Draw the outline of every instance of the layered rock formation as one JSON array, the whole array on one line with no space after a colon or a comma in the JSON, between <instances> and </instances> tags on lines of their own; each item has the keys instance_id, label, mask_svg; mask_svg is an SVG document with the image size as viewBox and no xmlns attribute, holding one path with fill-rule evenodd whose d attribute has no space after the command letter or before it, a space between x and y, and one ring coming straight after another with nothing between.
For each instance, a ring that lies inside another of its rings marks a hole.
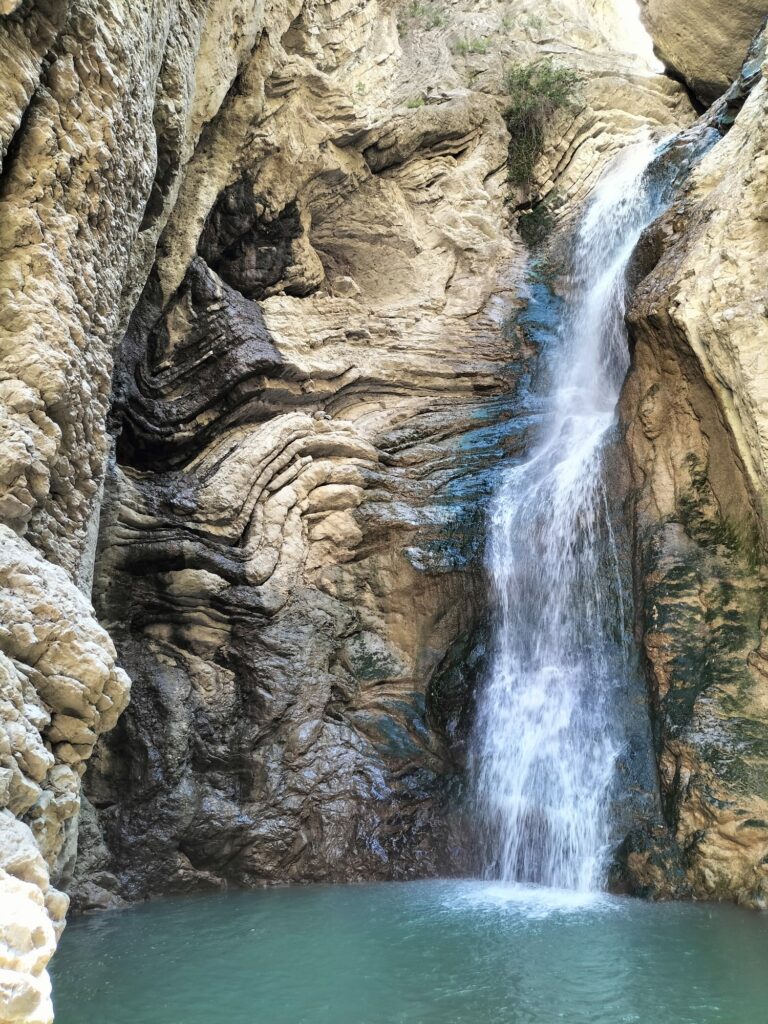
<instances>
[{"instance_id":1,"label":"layered rock formation","mask_svg":"<svg viewBox=\"0 0 768 1024\"><path fill-rule=\"evenodd\" d=\"M507 227L501 76L506 62L553 51L592 70L578 104L563 117L538 172L542 195L557 183L567 204L585 195L606 157L645 124L669 129L687 115L681 91L608 45L606 11L596 4L593 20L569 3L393 9L379 4L169 0L155 6L25 0L2 6L0 312L4 437L0 450L4 536L3 884L8 894L2 961L5 1018L47 1021L51 1013L44 971L66 903L51 884L71 885L80 777L100 732L113 726L127 699L128 681L87 601L94 572L97 608L135 682L131 713L98 753L82 818L77 891L83 905L227 880L365 877L450 870L466 858L445 805L461 752L473 671L482 659L483 587L477 509L489 489L489 469L522 442L508 401L527 351L499 327L516 304L523 249Z\"/></svg>"},{"instance_id":2,"label":"layered rock formation","mask_svg":"<svg viewBox=\"0 0 768 1024\"><path fill-rule=\"evenodd\" d=\"M46 969L70 889L84 908L190 887L286 880L398 877L464 869L472 857L457 798L474 683L483 661L482 507L497 468L526 441L515 414L514 390L534 351L509 320L520 304L525 250L514 231L515 206L549 201L567 223L612 155L641 131L669 133L692 119L687 97L677 83L653 73L603 0L395 6L374 0L162 0L158 3L26 0L0 5L0 415L0 514L3 524L0 691L1 886L0 991L6 1020L50 1020ZM649 537L672 535L671 522L707 548L685 566L698 579L717 558L728 593L700 597L702 624L727 620L731 600L751 609L726 655L753 723L759 698L742 683L762 665L752 537L762 531L760 394L748 382L752 306L757 300L759 174L733 140L759 136L759 90L695 183L672 242L696 252L692 266L742 242L755 259L752 283L713 275L715 297L677 274L678 256L663 257L638 295L636 364L624 406L635 467L638 517ZM581 69L580 93L554 123L530 190L507 201L503 68L546 53ZM707 752L669 729L660 740L666 791L697 878L713 872L730 833L751 851L738 878L753 877L758 745L745 752L740 816L724 811L706 842L685 840L714 806L690 780ZM710 357L670 355L665 297L689 288L677 337L692 338L723 287L747 290L726 300ZM643 424L656 375L679 403L684 379L697 381L691 416L661 414L662 443ZM645 629L660 723L671 705L659 652L670 640ZM692 431L673 485L659 475L688 422ZM650 540L640 552L651 617L658 606ZM702 880L696 891L730 895L724 884ZM79 780L95 746L81 807ZM722 211L719 196L751 198Z\"/></svg>"},{"instance_id":3,"label":"layered rock formation","mask_svg":"<svg viewBox=\"0 0 768 1024\"><path fill-rule=\"evenodd\" d=\"M765 539L768 478L766 419L768 324L764 272L768 225L768 160L765 125L768 91L759 67L765 56L765 39L752 53L743 80L706 121L731 120L733 105L745 102L731 130L696 168L681 199L651 230L640 251L647 275L637 291L630 317L635 352L621 407L636 485L633 498L636 527L639 625L648 667L663 799L674 842L670 848L663 835L630 845L629 862L641 891L737 900L760 908L768 905L768 738Z\"/></svg>"}]
</instances>

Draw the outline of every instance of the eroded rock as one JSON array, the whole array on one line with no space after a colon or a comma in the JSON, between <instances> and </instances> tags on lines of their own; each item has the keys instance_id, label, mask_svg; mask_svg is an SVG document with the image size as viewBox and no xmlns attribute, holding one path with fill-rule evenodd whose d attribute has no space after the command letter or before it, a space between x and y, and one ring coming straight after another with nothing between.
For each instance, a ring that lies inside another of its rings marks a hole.
<instances>
[{"instance_id":1,"label":"eroded rock","mask_svg":"<svg viewBox=\"0 0 768 1024\"><path fill-rule=\"evenodd\" d=\"M656 52L672 72L686 82L700 100L708 105L724 93L738 74L749 44L765 20L767 11L762 0L738 0L725 4L712 0L640 0L645 21L654 40Z\"/></svg>"},{"instance_id":2,"label":"eroded rock","mask_svg":"<svg viewBox=\"0 0 768 1024\"><path fill-rule=\"evenodd\" d=\"M665 836L634 852L634 875L640 889L738 901L763 908L768 900L768 745L765 660L766 636L765 500L768 469L765 410L768 327L764 274L766 242L766 82L753 87L729 134L702 160L680 200L654 228L645 248L653 268L639 287L630 315L634 347L633 364L622 401L631 461L635 468L635 509L641 605L638 609L655 713L662 794L677 853L662 871L653 868L657 850L669 843Z\"/></svg>"}]
</instances>

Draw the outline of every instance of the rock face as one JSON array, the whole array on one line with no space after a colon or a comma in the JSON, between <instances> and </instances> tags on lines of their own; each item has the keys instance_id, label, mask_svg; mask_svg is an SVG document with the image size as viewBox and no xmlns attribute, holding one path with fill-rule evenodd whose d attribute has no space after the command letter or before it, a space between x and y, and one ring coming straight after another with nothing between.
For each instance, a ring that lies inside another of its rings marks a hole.
<instances>
[{"instance_id":1,"label":"rock face","mask_svg":"<svg viewBox=\"0 0 768 1024\"><path fill-rule=\"evenodd\" d=\"M736 0L730 3L722 3L717 0L640 0L644 19L653 38L658 56L674 74L684 80L703 103L708 104L723 94L737 76L749 44L768 15L764 0Z\"/></svg>"},{"instance_id":2,"label":"rock face","mask_svg":"<svg viewBox=\"0 0 768 1024\"><path fill-rule=\"evenodd\" d=\"M639 890L737 901L764 908L768 903L768 737L765 538L768 485L768 422L766 418L768 327L764 272L768 227L767 85L764 79L754 86L731 130L696 169L682 198L652 230L642 247L648 273L637 291L630 317L634 346L633 365L621 403L635 479L636 576L641 596L638 613L650 680L663 801L674 844L661 835L629 844L629 864ZM745 72L754 82L761 64L755 53ZM709 119L729 113L724 103Z\"/></svg>"},{"instance_id":3,"label":"rock face","mask_svg":"<svg viewBox=\"0 0 768 1024\"><path fill-rule=\"evenodd\" d=\"M504 40L503 7L452 12L449 25L425 27L407 10L397 35L394 12L352 5L305 11L291 22L276 6L271 25L192 160L119 354L113 415L116 447L105 490L94 602L135 684L130 710L93 761L86 788L91 802L76 897L82 907L189 887L285 880L392 878L468 869L473 851L461 826L458 788L474 674L482 663L486 589L482 567L482 507L495 468L523 441L510 396L525 364L499 326L516 304L522 251L504 224L506 134L497 99L503 67L515 55L539 54L536 42ZM644 124L667 130L689 111L680 89L663 79L642 78L639 64L610 52L593 26L594 78L561 124L539 167L537 189L577 204L611 153ZM563 38L588 31L565 5L551 14Z\"/></svg>"},{"instance_id":4,"label":"rock face","mask_svg":"<svg viewBox=\"0 0 768 1024\"><path fill-rule=\"evenodd\" d=\"M89 604L63 570L45 561L35 549L6 526L1 526L0 583L0 804L0 1014L0 1020L50 1020L50 986L45 969L63 925L68 898L53 886L69 884L76 852L80 780L99 733L113 727L127 702L129 686L124 672L116 667L113 643L95 620Z\"/></svg>"},{"instance_id":5,"label":"rock face","mask_svg":"<svg viewBox=\"0 0 768 1024\"><path fill-rule=\"evenodd\" d=\"M686 99L672 82L647 76L643 60L612 45L606 4L586 13L570 2L456 5L449 14L380 4L169 0L154 5L26 0L0 9L0 227L2 442L0 449L0 512L3 522L3 882L17 930L3 931L4 1013L8 1019L46 1020L51 1015L44 970L66 902L51 885L71 887L80 778L100 733L113 726L127 699L128 681L85 596L91 594L134 679L133 708L94 759L81 816L77 898L85 906L192 884L430 873L467 863L452 811L450 778L460 769L473 677L482 663L483 598L481 509L493 466L522 442L510 397L529 352L499 326L517 305L523 249L507 222L501 78L505 63L552 51L590 71L577 104L560 119L537 171L536 193L560 189L566 210L584 197L608 156L645 125L668 131L687 117Z\"/></svg>"},{"instance_id":6,"label":"rock face","mask_svg":"<svg viewBox=\"0 0 768 1024\"><path fill-rule=\"evenodd\" d=\"M693 119L683 88L651 71L605 0L395 6L375 0L159 0L155 3L29 0L0 4L0 514L2 535L0 621L0 1020L50 1021L46 965L64 918L64 887L86 908L173 890L270 881L414 876L468 869L473 845L462 820L460 783L474 686L484 658L483 508L497 468L526 441L513 396L535 353L509 318L523 303L524 247L514 230L516 208L548 201L567 227L610 157L641 132L670 133ZM675 212L658 227L634 311L635 363L624 401L646 618L641 626L652 675L665 797L692 890L717 896L759 892L762 765L760 547L764 539L761 350L756 341L763 214L760 86ZM552 125L530 189L508 195L503 68L547 54L581 69L579 93ZM712 654L698 664L684 651L691 607ZM659 859L641 836L631 856L638 888ZM720 254L740 253L749 275Z\"/></svg>"}]
</instances>

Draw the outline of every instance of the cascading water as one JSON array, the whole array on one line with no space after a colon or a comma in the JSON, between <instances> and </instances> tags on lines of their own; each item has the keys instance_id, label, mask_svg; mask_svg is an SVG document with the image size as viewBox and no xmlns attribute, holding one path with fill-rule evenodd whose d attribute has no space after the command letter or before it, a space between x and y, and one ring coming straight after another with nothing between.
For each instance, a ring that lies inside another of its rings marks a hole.
<instances>
[{"instance_id":1,"label":"cascading water","mask_svg":"<svg viewBox=\"0 0 768 1024\"><path fill-rule=\"evenodd\" d=\"M630 147L602 179L576 233L569 292L558 327L540 432L525 459L505 472L492 507L487 558L495 596L495 621L490 673L479 707L474 754L478 803L492 849L490 874L503 879L585 891L599 886L608 836L610 799L617 757L623 742L616 698L632 665L628 615L609 512L603 470L605 443L615 423L616 405L629 360L624 321L626 268L641 232L663 209L680 166L651 167L657 148L649 140Z\"/></svg>"}]
</instances>

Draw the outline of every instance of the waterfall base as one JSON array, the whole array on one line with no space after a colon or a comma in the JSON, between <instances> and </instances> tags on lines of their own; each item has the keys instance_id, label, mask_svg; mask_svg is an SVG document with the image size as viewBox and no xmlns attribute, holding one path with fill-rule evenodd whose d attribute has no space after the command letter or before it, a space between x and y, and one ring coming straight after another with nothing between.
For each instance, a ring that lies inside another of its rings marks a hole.
<instances>
[{"instance_id":1,"label":"waterfall base","mask_svg":"<svg viewBox=\"0 0 768 1024\"><path fill-rule=\"evenodd\" d=\"M462 881L342 886L296 888L163 901L112 914L75 920L66 931L53 966L57 1024L147 1024L233 1022L242 1024L486 1024L490 1021L508 1024L616 1024L617 1020L642 1024L763 1024L768 993L768 920L730 907L646 903L613 897Z\"/></svg>"}]
</instances>

